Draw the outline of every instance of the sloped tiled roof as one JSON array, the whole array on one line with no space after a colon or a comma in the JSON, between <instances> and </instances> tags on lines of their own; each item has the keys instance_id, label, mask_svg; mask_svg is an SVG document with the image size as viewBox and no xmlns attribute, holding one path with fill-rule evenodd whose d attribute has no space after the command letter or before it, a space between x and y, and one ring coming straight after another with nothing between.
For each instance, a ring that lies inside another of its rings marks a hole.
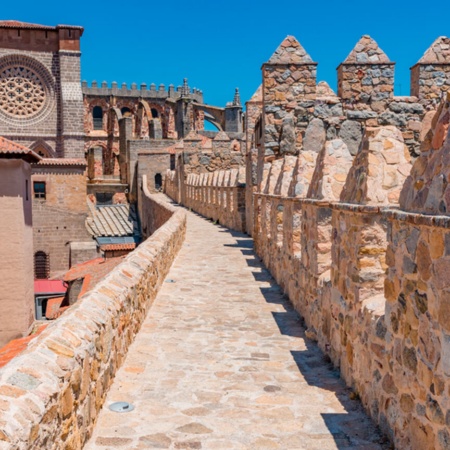
<instances>
[{"instance_id":1,"label":"sloped tiled roof","mask_svg":"<svg viewBox=\"0 0 450 450\"><path fill-rule=\"evenodd\" d=\"M418 63L422 64L443 63L450 64L450 38L442 36L435 40L431 46L426 50L424 54L418 62Z\"/></svg>"},{"instance_id":2,"label":"sloped tiled roof","mask_svg":"<svg viewBox=\"0 0 450 450\"><path fill-rule=\"evenodd\" d=\"M64 274L63 279L66 282L68 282L83 278L88 274L95 278L102 277L106 275L113 268L120 263L123 259L123 257L110 258L106 259L99 257L73 266Z\"/></svg>"},{"instance_id":3,"label":"sloped tiled roof","mask_svg":"<svg viewBox=\"0 0 450 450\"><path fill-rule=\"evenodd\" d=\"M20 21L12 20L2 20L0 23L0 28L13 28L30 29L51 30L55 30L59 28L66 28L79 29L83 30L83 27L79 26L63 25L57 25L56 27L24 22Z\"/></svg>"},{"instance_id":4,"label":"sloped tiled roof","mask_svg":"<svg viewBox=\"0 0 450 450\"><path fill-rule=\"evenodd\" d=\"M88 231L95 237L102 236L131 236L140 234L137 219L136 211L134 205L124 204L97 206L88 203L91 215L87 219L86 223Z\"/></svg>"},{"instance_id":5,"label":"sloped tiled roof","mask_svg":"<svg viewBox=\"0 0 450 450\"><path fill-rule=\"evenodd\" d=\"M39 155L32 150L22 145L12 141L0 136L0 158L11 158L24 159L29 162L37 162L42 159Z\"/></svg>"},{"instance_id":6,"label":"sloped tiled roof","mask_svg":"<svg viewBox=\"0 0 450 450\"><path fill-rule=\"evenodd\" d=\"M86 160L83 158L75 159L77 158L43 158L38 164L41 166L47 165L66 166L86 166L87 164Z\"/></svg>"},{"instance_id":7,"label":"sloped tiled roof","mask_svg":"<svg viewBox=\"0 0 450 450\"><path fill-rule=\"evenodd\" d=\"M1 368L14 358L27 349L29 343L37 337L45 330L48 325L46 324L40 326L34 333L22 338L15 339L10 342L0 349L0 368Z\"/></svg>"},{"instance_id":8,"label":"sloped tiled roof","mask_svg":"<svg viewBox=\"0 0 450 450\"><path fill-rule=\"evenodd\" d=\"M136 243L123 243L119 244L105 244L100 246L101 251L117 251L130 250L134 250L136 247Z\"/></svg>"},{"instance_id":9,"label":"sloped tiled roof","mask_svg":"<svg viewBox=\"0 0 450 450\"><path fill-rule=\"evenodd\" d=\"M298 64L313 63L312 59L299 42L294 36L287 36L272 55L267 64Z\"/></svg>"},{"instance_id":10,"label":"sloped tiled roof","mask_svg":"<svg viewBox=\"0 0 450 450\"><path fill-rule=\"evenodd\" d=\"M30 23L13 20L3 20L1 21L0 22L0 28L12 28L33 29L52 30L56 29L54 27L37 24Z\"/></svg>"},{"instance_id":11,"label":"sloped tiled roof","mask_svg":"<svg viewBox=\"0 0 450 450\"><path fill-rule=\"evenodd\" d=\"M368 35L363 35L352 50L343 63L344 64L380 64L391 63L389 58L379 46L375 40Z\"/></svg>"}]
</instances>

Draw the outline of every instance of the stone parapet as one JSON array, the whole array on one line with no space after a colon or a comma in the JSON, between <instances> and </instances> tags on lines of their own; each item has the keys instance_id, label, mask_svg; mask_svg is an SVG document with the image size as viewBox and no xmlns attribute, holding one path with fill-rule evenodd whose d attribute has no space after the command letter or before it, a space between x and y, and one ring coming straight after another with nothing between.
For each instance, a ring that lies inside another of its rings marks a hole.
<instances>
[{"instance_id":1,"label":"stone parapet","mask_svg":"<svg viewBox=\"0 0 450 450\"><path fill-rule=\"evenodd\" d=\"M92 432L98 412L102 406L108 389L118 368L122 363L129 347L184 240L186 224L185 213L163 202L161 197L150 195L144 183L142 201L146 228L145 235L150 237L134 251L102 281L59 319L54 322L19 355L0 370L0 449L81 449Z\"/></svg>"},{"instance_id":2,"label":"stone parapet","mask_svg":"<svg viewBox=\"0 0 450 450\"><path fill-rule=\"evenodd\" d=\"M221 224L229 228L240 231L245 231L245 185L239 182L239 170L228 170L218 172L218 177L214 177L213 174L189 175L186 181L185 188L184 206L190 208L196 212Z\"/></svg>"},{"instance_id":3,"label":"stone parapet","mask_svg":"<svg viewBox=\"0 0 450 450\"><path fill-rule=\"evenodd\" d=\"M450 353L449 261L450 223L447 207L447 162L449 150L447 100L429 125L427 149L411 168L402 133L392 126L367 129L354 159L340 139L326 140L315 160L315 169L310 177L312 159L303 159L301 151L292 172L292 163L285 158L265 165L259 191L253 194L253 234L256 251L306 323L308 338L315 340L340 370L341 375L360 398L364 406L397 448L423 449L428 448L445 449L450 441L448 428L450 372L448 361ZM304 196L294 197L295 190L285 191L282 186L287 183L305 183L307 190L296 190Z\"/></svg>"}]
</instances>

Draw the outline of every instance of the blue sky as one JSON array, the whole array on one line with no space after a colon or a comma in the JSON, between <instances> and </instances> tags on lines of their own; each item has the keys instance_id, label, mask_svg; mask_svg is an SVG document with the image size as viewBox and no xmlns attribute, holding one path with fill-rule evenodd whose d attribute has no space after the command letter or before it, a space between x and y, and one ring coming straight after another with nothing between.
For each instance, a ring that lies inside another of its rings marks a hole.
<instances>
[{"instance_id":1,"label":"blue sky","mask_svg":"<svg viewBox=\"0 0 450 450\"><path fill-rule=\"evenodd\" d=\"M201 0L193 2L174 0L166 2L160 0L142 2L77 0L72 2L23 0L19 2L3 2L0 12L2 19L11 19L50 25L67 24L84 26L85 30L82 40L82 78L88 81L127 82L181 85L183 77L188 77L190 86L204 90L205 102L221 106L232 100L235 86L240 88L242 101L248 100L261 82L260 67L270 56L286 35L294 35L318 64L318 81L324 80L336 89L336 68L345 58L363 34L370 34L396 65L396 95L409 95L409 69L439 35L450 35L450 5L444 1L439 6L416 1L319 1L293 1Z\"/></svg>"}]
</instances>

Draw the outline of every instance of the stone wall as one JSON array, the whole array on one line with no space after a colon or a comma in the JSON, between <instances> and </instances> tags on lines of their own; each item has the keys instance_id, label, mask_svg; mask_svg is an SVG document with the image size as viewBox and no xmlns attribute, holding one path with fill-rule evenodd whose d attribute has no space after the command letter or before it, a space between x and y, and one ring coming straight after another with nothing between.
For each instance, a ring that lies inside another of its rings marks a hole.
<instances>
[{"instance_id":1,"label":"stone wall","mask_svg":"<svg viewBox=\"0 0 450 450\"><path fill-rule=\"evenodd\" d=\"M186 223L184 211L175 209L157 197L150 195L144 183L142 201L143 207L149 217L158 215L168 219L164 224L149 221L147 231L151 236L134 251L90 292L83 297L30 344L26 351L15 358L0 370L0 449L81 449L92 432L98 412L102 406L108 389L118 368L124 360L128 348L139 328L184 239Z\"/></svg>"},{"instance_id":2,"label":"stone wall","mask_svg":"<svg viewBox=\"0 0 450 450\"><path fill-rule=\"evenodd\" d=\"M244 173L242 168L241 173L237 170L219 171L213 173L200 175L192 174L188 175L185 185L185 191L183 205L204 216L215 221L228 228L240 231L245 231L245 184L243 183ZM168 187L167 192L173 191L173 188Z\"/></svg>"},{"instance_id":3,"label":"stone wall","mask_svg":"<svg viewBox=\"0 0 450 450\"><path fill-rule=\"evenodd\" d=\"M412 167L403 134L393 126L367 128L355 158L342 139L315 140L318 150L311 176L311 160L302 148L292 162L286 157L274 161L262 170L260 190L254 196L254 238L256 250L306 323L308 337L315 340L340 370L342 376L360 398L370 414L398 448L422 449L426 448L447 449L450 441L448 429L450 373L448 365L450 341L447 273L450 269L448 202L447 172L450 149L449 122L450 97L429 118L428 131L423 136L421 155Z\"/></svg>"},{"instance_id":4,"label":"stone wall","mask_svg":"<svg viewBox=\"0 0 450 450\"><path fill-rule=\"evenodd\" d=\"M245 141L230 138L228 134L222 131L211 140L192 131L180 144L171 149L175 153L176 167L174 171L169 170L165 176L164 192L175 201L227 227L241 231L246 231L245 184Z\"/></svg>"}]
</instances>

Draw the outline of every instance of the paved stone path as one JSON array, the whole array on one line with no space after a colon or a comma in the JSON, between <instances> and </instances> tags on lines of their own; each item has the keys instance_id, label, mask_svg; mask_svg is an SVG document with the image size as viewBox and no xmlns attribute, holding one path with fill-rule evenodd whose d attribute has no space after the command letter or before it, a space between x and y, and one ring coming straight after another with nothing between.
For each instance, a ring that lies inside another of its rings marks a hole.
<instances>
[{"instance_id":1,"label":"paved stone path","mask_svg":"<svg viewBox=\"0 0 450 450\"><path fill-rule=\"evenodd\" d=\"M386 448L375 427L365 414L359 402L350 399L348 390L314 343L306 339L298 316L252 250L252 240L243 234L230 231L188 212L188 229L186 241L168 276L174 283L165 282L115 380L99 417L94 434L84 449L228 449L306 449L310 450L347 449L372 450ZM128 413L113 413L107 407L114 401L129 401L136 409Z\"/></svg>"}]
</instances>

